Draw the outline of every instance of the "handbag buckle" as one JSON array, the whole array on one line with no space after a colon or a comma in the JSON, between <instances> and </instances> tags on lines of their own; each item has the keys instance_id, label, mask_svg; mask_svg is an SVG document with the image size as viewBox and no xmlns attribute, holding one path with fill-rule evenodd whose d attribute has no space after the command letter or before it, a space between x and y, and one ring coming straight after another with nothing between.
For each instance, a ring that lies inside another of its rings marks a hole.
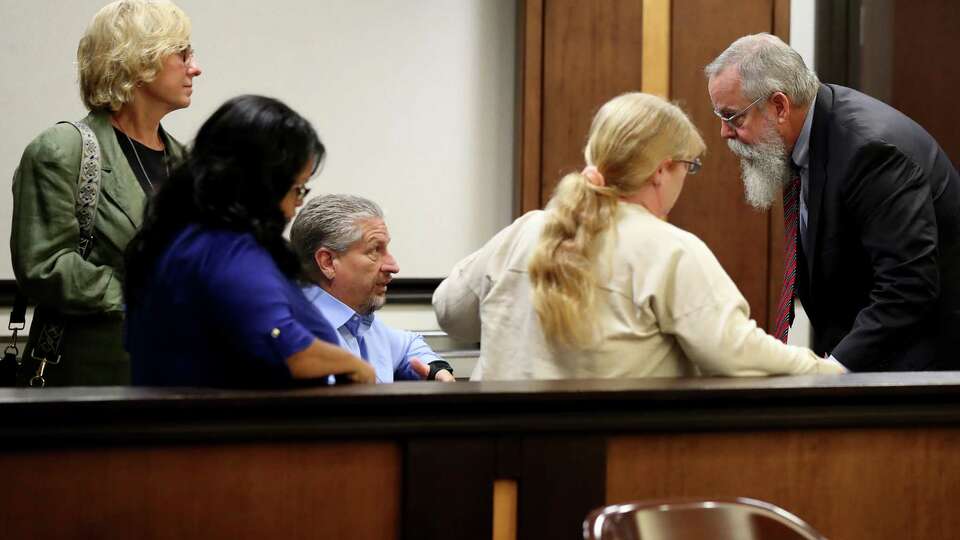
<instances>
[{"instance_id":1,"label":"handbag buckle","mask_svg":"<svg viewBox=\"0 0 960 540\"><path fill-rule=\"evenodd\" d=\"M46 359L45 357L38 357L31 352L31 356L39 362L35 375L31 377L28 383L29 387L37 388L44 388L46 383L44 376L46 365L51 364L55 365L60 363L61 357L59 354L55 361Z\"/></svg>"},{"instance_id":2,"label":"handbag buckle","mask_svg":"<svg viewBox=\"0 0 960 540\"><path fill-rule=\"evenodd\" d=\"M42 364L47 363L55 365L59 364L61 359L61 355L57 354L56 360L50 360L45 357L47 356L36 356L36 349L32 349L30 354L33 359L36 360Z\"/></svg>"},{"instance_id":3,"label":"handbag buckle","mask_svg":"<svg viewBox=\"0 0 960 540\"><path fill-rule=\"evenodd\" d=\"M45 378L43 377L44 373L47 363L48 363L46 359L41 359L39 364L35 375L31 377L28 383L30 387L37 388L35 387L44 388L45 386Z\"/></svg>"}]
</instances>

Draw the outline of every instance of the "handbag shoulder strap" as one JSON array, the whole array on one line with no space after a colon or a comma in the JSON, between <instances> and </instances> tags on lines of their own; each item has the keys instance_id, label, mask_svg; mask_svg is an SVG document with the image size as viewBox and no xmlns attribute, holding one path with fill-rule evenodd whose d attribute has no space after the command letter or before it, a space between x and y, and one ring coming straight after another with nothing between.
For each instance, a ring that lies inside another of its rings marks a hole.
<instances>
[{"instance_id":1,"label":"handbag shoulder strap","mask_svg":"<svg viewBox=\"0 0 960 540\"><path fill-rule=\"evenodd\" d=\"M96 135L83 120L76 122L61 122L71 124L79 131L82 141L82 148L78 179L78 187L76 205L76 214L80 231L80 239L76 250L84 259L88 255L92 242L97 206L99 199L101 175L101 151Z\"/></svg>"},{"instance_id":2,"label":"handbag shoulder strap","mask_svg":"<svg viewBox=\"0 0 960 540\"><path fill-rule=\"evenodd\" d=\"M76 250L84 260L88 255L92 244L97 205L99 201L101 174L101 151L96 135L84 120L75 122L65 121L59 123L69 123L77 129L81 136L81 158L78 174L78 187L75 207L80 233ZM59 350L62 342L63 328L60 324L44 323L40 329L41 338L38 342L39 357L44 359L41 366L48 362L59 363ZM26 295L18 287L10 317L9 328L14 331L14 340L18 331L25 328ZM44 383L41 368L34 379L39 378L41 387ZM33 378L30 385L34 385Z\"/></svg>"}]
</instances>

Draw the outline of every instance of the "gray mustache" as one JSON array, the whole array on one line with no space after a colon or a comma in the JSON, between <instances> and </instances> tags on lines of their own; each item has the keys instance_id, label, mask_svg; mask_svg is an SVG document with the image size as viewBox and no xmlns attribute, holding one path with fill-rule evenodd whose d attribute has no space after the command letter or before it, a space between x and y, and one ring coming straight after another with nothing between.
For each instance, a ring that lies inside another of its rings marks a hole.
<instances>
[{"instance_id":1,"label":"gray mustache","mask_svg":"<svg viewBox=\"0 0 960 540\"><path fill-rule=\"evenodd\" d=\"M761 149L753 145L748 145L740 141L733 139L728 139L727 142L729 149L738 157L753 161L762 158L764 153Z\"/></svg>"}]
</instances>

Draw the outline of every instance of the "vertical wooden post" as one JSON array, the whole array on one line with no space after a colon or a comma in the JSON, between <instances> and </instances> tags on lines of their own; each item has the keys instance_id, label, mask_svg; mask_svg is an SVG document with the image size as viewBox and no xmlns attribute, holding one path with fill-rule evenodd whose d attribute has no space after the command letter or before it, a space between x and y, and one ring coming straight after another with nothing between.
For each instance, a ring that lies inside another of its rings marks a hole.
<instances>
[{"instance_id":1,"label":"vertical wooden post","mask_svg":"<svg viewBox=\"0 0 960 540\"><path fill-rule=\"evenodd\" d=\"M642 91L670 99L670 58L671 0L643 0L642 23L642 59L641 63L642 75Z\"/></svg>"},{"instance_id":2,"label":"vertical wooden post","mask_svg":"<svg viewBox=\"0 0 960 540\"><path fill-rule=\"evenodd\" d=\"M510 479L498 479L494 481L493 496L493 540L517 540L517 481Z\"/></svg>"}]
</instances>

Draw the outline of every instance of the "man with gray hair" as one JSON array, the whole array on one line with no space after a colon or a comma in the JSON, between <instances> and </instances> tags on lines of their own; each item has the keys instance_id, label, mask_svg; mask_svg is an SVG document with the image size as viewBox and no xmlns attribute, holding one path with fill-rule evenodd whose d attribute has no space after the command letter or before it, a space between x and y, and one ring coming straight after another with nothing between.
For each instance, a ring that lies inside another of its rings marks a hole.
<instances>
[{"instance_id":1,"label":"man with gray hair","mask_svg":"<svg viewBox=\"0 0 960 540\"><path fill-rule=\"evenodd\" d=\"M291 228L291 242L301 261L306 275L316 284L304 287L304 293L338 332L340 345L369 362L375 369L378 382L427 379L453 382L452 367L431 350L419 334L390 328L375 317L373 313L384 305L387 286L399 269L397 262L388 249L390 238L380 207L366 198L349 195L323 195L310 200L300 211Z\"/></svg>"},{"instance_id":2,"label":"man with gray hair","mask_svg":"<svg viewBox=\"0 0 960 540\"><path fill-rule=\"evenodd\" d=\"M756 208L768 209L781 192L784 200L785 268L776 335L785 341L793 318L793 299L798 297L810 318L814 333L812 348L820 354L829 354L852 371L880 371L958 369L960 363L960 176L936 141L911 119L880 101L843 86L821 83L797 52L773 35L759 34L739 38L706 67L709 95L729 148L740 158L747 201Z\"/></svg>"}]
</instances>

